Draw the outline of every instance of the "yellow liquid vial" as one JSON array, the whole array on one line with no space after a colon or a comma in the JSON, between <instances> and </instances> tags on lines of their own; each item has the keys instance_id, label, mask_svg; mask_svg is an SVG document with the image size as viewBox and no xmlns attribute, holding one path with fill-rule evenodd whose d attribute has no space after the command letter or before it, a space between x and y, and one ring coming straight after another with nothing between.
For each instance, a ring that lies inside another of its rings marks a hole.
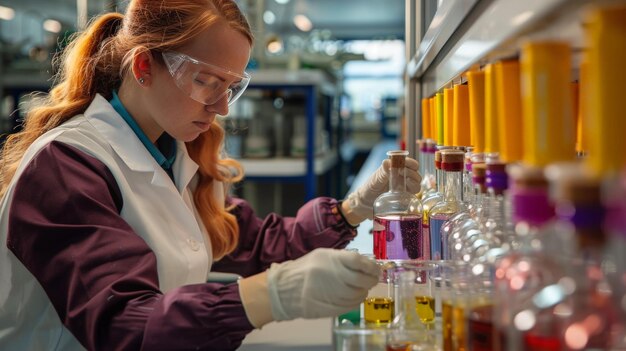
<instances>
[{"instance_id":1,"label":"yellow liquid vial","mask_svg":"<svg viewBox=\"0 0 626 351\"><path fill-rule=\"evenodd\" d=\"M367 323L374 323L378 324L385 323L389 323L393 320L394 314L394 302L392 298L388 297L368 297L364 302L364 318Z\"/></svg>"},{"instance_id":2,"label":"yellow liquid vial","mask_svg":"<svg viewBox=\"0 0 626 351\"><path fill-rule=\"evenodd\" d=\"M442 301L442 324L443 346L443 351L454 351L453 344L453 337L452 324L453 320L452 317L453 313L453 309L452 305L450 301Z\"/></svg>"},{"instance_id":3,"label":"yellow liquid vial","mask_svg":"<svg viewBox=\"0 0 626 351\"><path fill-rule=\"evenodd\" d=\"M433 323L435 320L435 298L428 296L415 296L416 304L416 311L422 323L429 324Z\"/></svg>"}]
</instances>

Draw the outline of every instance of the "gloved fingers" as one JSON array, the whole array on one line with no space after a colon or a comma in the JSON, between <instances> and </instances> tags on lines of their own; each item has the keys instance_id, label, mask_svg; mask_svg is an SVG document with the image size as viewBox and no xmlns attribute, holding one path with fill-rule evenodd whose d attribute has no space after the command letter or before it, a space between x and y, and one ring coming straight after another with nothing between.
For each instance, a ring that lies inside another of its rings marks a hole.
<instances>
[{"instance_id":1,"label":"gloved fingers","mask_svg":"<svg viewBox=\"0 0 626 351\"><path fill-rule=\"evenodd\" d=\"M349 288L353 290L358 291L364 290L366 291L372 288L378 283L379 279L378 277L373 277L369 275L359 274L352 274L344 277L344 284Z\"/></svg>"},{"instance_id":2,"label":"gloved fingers","mask_svg":"<svg viewBox=\"0 0 626 351\"><path fill-rule=\"evenodd\" d=\"M369 289L352 289L346 294L338 295L332 302L335 306L352 307L350 306L358 307L359 304L364 301L368 294Z\"/></svg>"},{"instance_id":3,"label":"gloved fingers","mask_svg":"<svg viewBox=\"0 0 626 351\"><path fill-rule=\"evenodd\" d=\"M407 157L405 159L405 167L415 171L418 171L419 169L419 162L413 158Z\"/></svg>"},{"instance_id":4,"label":"gloved fingers","mask_svg":"<svg viewBox=\"0 0 626 351\"><path fill-rule=\"evenodd\" d=\"M384 159L380 167L371 175L368 181L367 187L365 189L375 192L382 192L387 190L388 184L388 176L391 163L389 159Z\"/></svg>"},{"instance_id":5,"label":"gloved fingers","mask_svg":"<svg viewBox=\"0 0 626 351\"><path fill-rule=\"evenodd\" d=\"M411 171L407 170L406 185L406 190L411 193L417 193L420 191L422 178L420 174L419 173L415 171Z\"/></svg>"},{"instance_id":6,"label":"gloved fingers","mask_svg":"<svg viewBox=\"0 0 626 351\"><path fill-rule=\"evenodd\" d=\"M341 264L347 268L353 271L363 272L368 275L374 276L378 277L380 268L378 264L373 260L357 253L343 250L335 250L338 252L337 257Z\"/></svg>"}]
</instances>

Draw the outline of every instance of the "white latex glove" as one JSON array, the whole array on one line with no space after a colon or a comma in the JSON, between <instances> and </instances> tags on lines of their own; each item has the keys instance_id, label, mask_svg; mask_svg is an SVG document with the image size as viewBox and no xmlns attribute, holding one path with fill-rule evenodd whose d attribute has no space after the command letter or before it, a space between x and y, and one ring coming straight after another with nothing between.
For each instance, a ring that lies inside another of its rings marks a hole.
<instances>
[{"instance_id":1,"label":"white latex glove","mask_svg":"<svg viewBox=\"0 0 626 351\"><path fill-rule=\"evenodd\" d=\"M383 193L389 190L389 179L390 159L385 159L382 164L369 178L365 183L347 197L347 207L351 213L346 213L344 206L344 215L348 218L357 218L350 224L355 224L367 218L373 219L373 204L377 197ZM419 164L414 158L407 157L405 161L405 169L400 171L406 173L406 191L417 194L420 190L421 176L418 170Z\"/></svg>"},{"instance_id":2,"label":"white latex glove","mask_svg":"<svg viewBox=\"0 0 626 351\"><path fill-rule=\"evenodd\" d=\"M268 272L268 287L273 319L278 321L299 318L316 318L336 316L357 308L367 295L369 289L377 284L380 270L378 265L374 261L353 252L331 249L317 249L298 259L278 264L272 264Z\"/></svg>"}]
</instances>

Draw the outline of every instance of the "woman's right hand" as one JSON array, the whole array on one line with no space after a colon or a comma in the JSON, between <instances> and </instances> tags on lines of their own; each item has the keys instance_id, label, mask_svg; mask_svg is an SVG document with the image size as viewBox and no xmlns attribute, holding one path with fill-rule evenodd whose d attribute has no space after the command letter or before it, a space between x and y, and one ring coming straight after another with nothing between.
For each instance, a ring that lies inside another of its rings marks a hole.
<instances>
[{"instance_id":1,"label":"woman's right hand","mask_svg":"<svg viewBox=\"0 0 626 351\"><path fill-rule=\"evenodd\" d=\"M335 316L357 308L367 295L368 290L378 283L380 269L376 262L354 252L333 249L319 248L295 260L272 265L268 271L252 277L244 279L240 282L240 292L246 313L252 324L258 327L272 320L278 321L299 318L318 318ZM262 300L269 300L270 310L260 308ZM263 287L263 275L267 275L266 286ZM261 295L265 293L269 294L264 299Z\"/></svg>"}]
</instances>

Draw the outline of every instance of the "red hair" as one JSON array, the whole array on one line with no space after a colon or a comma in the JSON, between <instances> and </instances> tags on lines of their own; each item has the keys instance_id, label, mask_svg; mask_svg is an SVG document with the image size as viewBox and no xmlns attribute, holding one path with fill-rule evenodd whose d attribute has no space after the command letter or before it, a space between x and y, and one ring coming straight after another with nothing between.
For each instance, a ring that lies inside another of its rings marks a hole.
<instances>
[{"instance_id":1,"label":"red hair","mask_svg":"<svg viewBox=\"0 0 626 351\"><path fill-rule=\"evenodd\" d=\"M3 148L0 163L0 196L4 196L26 150L38 137L75 116L84 112L98 93L110 99L112 90L119 88L123 78L128 74L133 59L139 52L146 51L160 52L181 47L218 20L224 21L232 28L243 34L252 46L253 38L248 22L233 0L164 0L160 1L132 0L125 15L117 13L108 13L95 18L84 32L77 34L61 55L55 59L54 64L59 64L59 70L55 78L56 84L47 95L38 97L38 105L28 112L21 131L8 136ZM209 130L193 141L186 143L189 155L199 166L199 181L194 192L194 202L211 241L214 258L219 259L233 250L237 246L239 228L235 217L213 197L213 181L220 181L228 185L243 178L243 170L237 161L224 157L223 149L224 130L216 120Z\"/></svg>"}]
</instances>

